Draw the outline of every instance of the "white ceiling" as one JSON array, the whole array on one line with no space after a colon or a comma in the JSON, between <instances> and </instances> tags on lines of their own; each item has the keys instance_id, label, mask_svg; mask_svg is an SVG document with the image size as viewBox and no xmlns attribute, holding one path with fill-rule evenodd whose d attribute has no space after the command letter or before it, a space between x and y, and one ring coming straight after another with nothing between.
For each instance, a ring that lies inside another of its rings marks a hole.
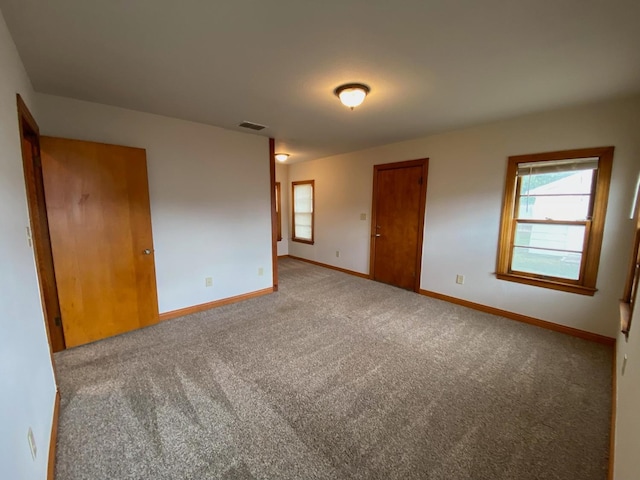
<instances>
[{"instance_id":1,"label":"white ceiling","mask_svg":"<svg viewBox=\"0 0 640 480\"><path fill-rule=\"evenodd\" d=\"M278 151L288 151L293 162L399 141L453 128L640 91L640 0L151 0L0 0L1 9L36 91L150 112L248 132L235 126L244 119L270 126L259 134L276 137ZM338 84L355 81L367 83L372 90L364 104L353 112L342 106L332 92Z\"/></svg>"}]
</instances>

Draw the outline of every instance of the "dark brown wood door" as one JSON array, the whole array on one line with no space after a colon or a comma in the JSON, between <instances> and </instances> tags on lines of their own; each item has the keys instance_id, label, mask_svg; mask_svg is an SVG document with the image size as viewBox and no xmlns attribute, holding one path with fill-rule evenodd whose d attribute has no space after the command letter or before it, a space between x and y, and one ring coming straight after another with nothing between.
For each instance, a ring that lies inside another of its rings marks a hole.
<instances>
[{"instance_id":1,"label":"dark brown wood door","mask_svg":"<svg viewBox=\"0 0 640 480\"><path fill-rule=\"evenodd\" d=\"M53 255L66 345L71 347L87 343L156 323L158 319L157 297L145 150L141 149L41 136L41 151L45 191Z\"/></svg>"},{"instance_id":2,"label":"dark brown wood door","mask_svg":"<svg viewBox=\"0 0 640 480\"><path fill-rule=\"evenodd\" d=\"M372 276L375 280L411 290L418 291L419 284L426 191L427 169L427 159L421 160L374 166L374 195L372 221Z\"/></svg>"}]
</instances>

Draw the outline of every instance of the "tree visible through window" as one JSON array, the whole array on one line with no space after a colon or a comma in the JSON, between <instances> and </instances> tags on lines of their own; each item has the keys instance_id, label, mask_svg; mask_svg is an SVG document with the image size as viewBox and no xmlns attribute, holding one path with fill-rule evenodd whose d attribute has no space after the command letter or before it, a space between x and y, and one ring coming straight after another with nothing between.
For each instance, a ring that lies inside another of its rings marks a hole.
<instances>
[{"instance_id":1,"label":"tree visible through window","mask_svg":"<svg viewBox=\"0 0 640 480\"><path fill-rule=\"evenodd\" d=\"M503 212L498 264L498 278L585 294L593 295L595 289L613 153L613 147L599 148L510 157L508 165Z\"/></svg>"},{"instance_id":2,"label":"tree visible through window","mask_svg":"<svg viewBox=\"0 0 640 480\"><path fill-rule=\"evenodd\" d=\"M314 244L314 180L304 181L292 182L292 240L298 242Z\"/></svg>"}]
</instances>

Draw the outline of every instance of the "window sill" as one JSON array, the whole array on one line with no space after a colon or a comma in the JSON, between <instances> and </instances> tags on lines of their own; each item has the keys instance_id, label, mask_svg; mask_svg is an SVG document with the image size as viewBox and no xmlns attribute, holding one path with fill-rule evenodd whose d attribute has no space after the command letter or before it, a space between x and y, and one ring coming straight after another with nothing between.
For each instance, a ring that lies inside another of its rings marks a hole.
<instances>
[{"instance_id":1,"label":"window sill","mask_svg":"<svg viewBox=\"0 0 640 480\"><path fill-rule=\"evenodd\" d=\"M593 296L597 290L596 288L586 287L580 285L570 284L555 281L533 278L512 274L496 273L496 277L499 279L546 288L584 295Z\"/></svg>"},{"instance_id":2,"label":"window sill","mask_svg":"<svg viewBox=\"0 0 640 480\"><path fill-rule=\"evenodd\" d=\"M314 241L312 240L301 239L295 238L290 239L295 242L307 244L312 245L314 244Z\"/></svg>"}]
</instances>

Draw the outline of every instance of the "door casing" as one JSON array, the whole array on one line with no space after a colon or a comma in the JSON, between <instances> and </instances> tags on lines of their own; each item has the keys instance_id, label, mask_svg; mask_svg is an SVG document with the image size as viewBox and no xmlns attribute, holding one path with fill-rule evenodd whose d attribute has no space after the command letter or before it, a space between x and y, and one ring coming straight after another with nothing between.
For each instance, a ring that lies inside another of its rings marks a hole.
<instances>
[{"instance_id":1,"label":"door casing","mask_svg":"<svg viewBox=\"0 0 640 480\"><path fill-rule=\"evenodd\" d=\"M17 99L18 120L22 154L25 183L30 223L30 235L34 254L46 330L51 352L58 352L66 348L61 319L60 308L51 245L40 156L40 138L38 126L19 93Z\"/></svg>"}]
</instances>

